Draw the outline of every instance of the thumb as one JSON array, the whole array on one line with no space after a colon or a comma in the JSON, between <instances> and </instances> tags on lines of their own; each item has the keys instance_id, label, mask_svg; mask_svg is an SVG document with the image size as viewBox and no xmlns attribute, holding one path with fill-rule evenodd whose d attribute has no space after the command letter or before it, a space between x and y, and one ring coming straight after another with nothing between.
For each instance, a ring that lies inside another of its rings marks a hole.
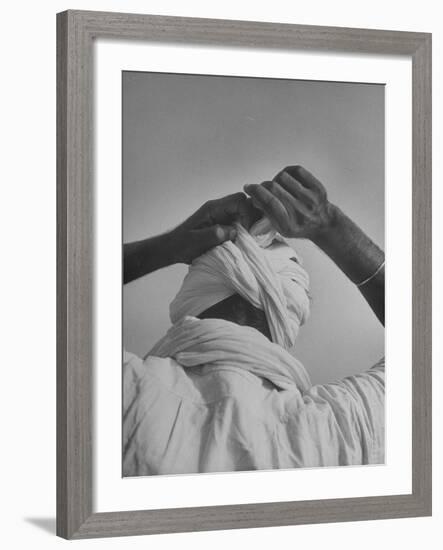
<instances>
[{"instance_id":1,"label":"thumb","mask_svg":"<svg viewBox=\"0 0 443 550\"><path fill-rule=\"evenodd\" d=\"M229 240L233 240L236 236L236 231L234 227L221 225L217 224L207 228L193 231L194 234L192 238L197 249L199 249L201 254L212 248L221 244Z\"/></svg>"}]
</instances>

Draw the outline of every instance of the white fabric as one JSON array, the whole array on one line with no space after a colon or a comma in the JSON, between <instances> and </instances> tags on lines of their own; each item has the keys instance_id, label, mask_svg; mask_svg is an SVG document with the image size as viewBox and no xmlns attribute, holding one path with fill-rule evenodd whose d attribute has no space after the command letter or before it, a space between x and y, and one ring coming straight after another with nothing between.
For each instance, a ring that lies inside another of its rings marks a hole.
<instances>
[{"instance_id":1,"label":"white fabric","mask_svg":"<svg viewBox=\"0 0 443 550\"><path fill-rule=\"evenodd\" d=\"M131 354L126 354L124 366L123 472L125 476L345 465L356 464L384 463L384 360L364 373L330 384L311 386L306 371L290 354L253 329L218 320L185 318L166 335L154 348L151 355L144 361Z\"/></svg>"},{"instance_id":2,"label":"white fabric","mask_svg":"<svg viewBox=\"0 0 443 550\"><path fill-rule=\"evenodd\" d=\"M304 323L309 313L309 276L300 264L296 253L271 227L266 217L253 227L250 234L240 224L236 224L237 234L235 242L226 242L196 259L191 265L180 290L170 306L170 316L173 324L187 316L196 316L210 307L232 295L237 293L256 307L265 311L273 342L277 343L287 349L293 346L300 326ZM298 261L290 259L295 257Z\"/></svg>"},{"instance_id":3,"label":"white fabric","mask_svg":"<svg viewBox=\"0 0 443 550\"><path fill-rule=\"evenodd\" d=\"M279 389L287 389L295 385L301 390L305 390L311 386L310 379L303 365L279 345L269 342L265 336L255 329L250 327L242 327L234 323L218 319L211 319L201 320L191 317L186 317L181 321L171 327L165 337L157 343L148 355L159 357L173 357L182 367L192 367L210 364L214 368L219 369L234 364L236 369L248 371L270 381Z\"/></svg>"},{"instance_id":4,"label":"white fabric","mask_svg":"<svg viewBox=\"0 0 443 550\"><path fill-rule=\"evenodd\" d=\"M250 234L238 225L236 243L227 242L202 256L193 263L170 309L173 326L151 351L145 361L131 355L125 357L124 369L123 472L126 476L324 466L377 463L384 462L384 361L362 374L331 384L312 386L306 370L287 350L293 345L299 328L309 313L308 276L299 263L293 261L295 253L264 219L253 227ZM218 319L198 320L195 316L236 292L255 306L265 311L273 342L256 330Z\"/></svg>"}]
</instances>

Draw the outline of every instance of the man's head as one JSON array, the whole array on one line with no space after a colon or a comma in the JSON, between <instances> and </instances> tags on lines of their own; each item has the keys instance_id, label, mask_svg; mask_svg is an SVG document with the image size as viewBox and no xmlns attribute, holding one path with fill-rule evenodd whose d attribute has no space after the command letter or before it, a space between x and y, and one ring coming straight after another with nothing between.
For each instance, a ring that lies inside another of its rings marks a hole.
<instances>
[{"instance_id":1,"label":"man's head","mask_svg":"<svg viewBox=\"0 0 443 550\"><path fill-rule=\"evenodd\" d=\"M202 312L196 316L201 319L206 319L213 318L226 320L242 326L249 326L256 329L263 334L270 340L272 339L265 312L260 309L255 307L250 303L239 295L234 294Z\"/></svg>"},{"instance_id":2,"label":"man's head","mask_svg":"<svg viewBox=\"0 0 443 550\"><path fill-rule=\"evenodd\" d=\"M266 223L258 223L248 232L237 223L237 237L235 242L227 242L202 255L193 262L179 292L170 306L171 321L175 323L186 316L198 316L202 318L220 318L244 325L252 326L286 349L293 345L299 328L309 313L309 298L308 293L309 279L307 273L297 261L293 261L296 255L293 249Z\"/></svg>"}]
</instances>

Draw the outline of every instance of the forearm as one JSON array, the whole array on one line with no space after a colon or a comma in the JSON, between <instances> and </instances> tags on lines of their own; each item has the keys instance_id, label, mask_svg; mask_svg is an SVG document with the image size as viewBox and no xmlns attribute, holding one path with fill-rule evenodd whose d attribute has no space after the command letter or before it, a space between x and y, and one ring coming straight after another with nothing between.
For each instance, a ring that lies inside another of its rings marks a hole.
<instances>
[{"instance_id":1,"label":"forearm","mask_svg":"<svg viewBox=\"0 0 443 550\"><path fill-rule=\"evenodd\" d=\"M159 269L178 263L190 264L195 259L212 248L235 238L234 222L238 221L248 229L257 218L257 210L250 199L240 192L207 202L192 215L178 226L161 235L135 242L124 244L123 251L123 279L125 284Z\"/></svg>"},{"instance_id":2,"label":"forearm","mask_svg":"<svg viewBox=\"0 0 443 550\"><path fill-rule=\"evenodd\" d=\"M139 241L128 243L123 245L123 280L125 284L157 270L176 263L170 241L170 234L166 233L161 235Z\"/></svg>"},{"instance_id":3,"label":"forearm","mask_svg":"<svg viewBox=\"0 0 443 550\"><path fill-rule=\"evenodd\" d=\"M377 271L384 261L384 252L350 219L337 207L331 205L331 222L327 229L321 232L312 239L314 243L328 255L353 283L358 284L369 278L372 274L377 273L370 280L358 288L382 324L384 324L384 305L385 299L384 276L384 267Z\"/></svg>"}]
</instances>

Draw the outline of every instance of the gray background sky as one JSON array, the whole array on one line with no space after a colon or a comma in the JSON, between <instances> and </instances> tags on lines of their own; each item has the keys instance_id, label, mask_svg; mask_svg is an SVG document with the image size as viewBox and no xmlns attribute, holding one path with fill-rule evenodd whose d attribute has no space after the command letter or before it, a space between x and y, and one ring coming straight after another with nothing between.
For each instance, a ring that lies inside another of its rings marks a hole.
<instances>
[{"instance_id":1,"label":"gray background sky","mask_svg":"<svg viewBox=\"0 0 443 550\"><path fill-rule=\"evenodd\" d=\"M331 201L335 203L360 225L377 244L384 248L384 89L382 85L123 72L123 242L140 239L166 231L190 215L205 201L241 190L244 183L257 183L271 178L285 165L302 164L325 184ZM299 334L295 353L304 363L314 382L326 382L368 368L384 354L384 332L358 291L323 253L310 242L294 239L293 245L301 254L311 279L312 308L310 318ZM161 270L125 286L123 293L124 348L143 356L169 327L168 305L175 295L187 270L186 266L178 265Z\"/></svg>"}]
</instances>

